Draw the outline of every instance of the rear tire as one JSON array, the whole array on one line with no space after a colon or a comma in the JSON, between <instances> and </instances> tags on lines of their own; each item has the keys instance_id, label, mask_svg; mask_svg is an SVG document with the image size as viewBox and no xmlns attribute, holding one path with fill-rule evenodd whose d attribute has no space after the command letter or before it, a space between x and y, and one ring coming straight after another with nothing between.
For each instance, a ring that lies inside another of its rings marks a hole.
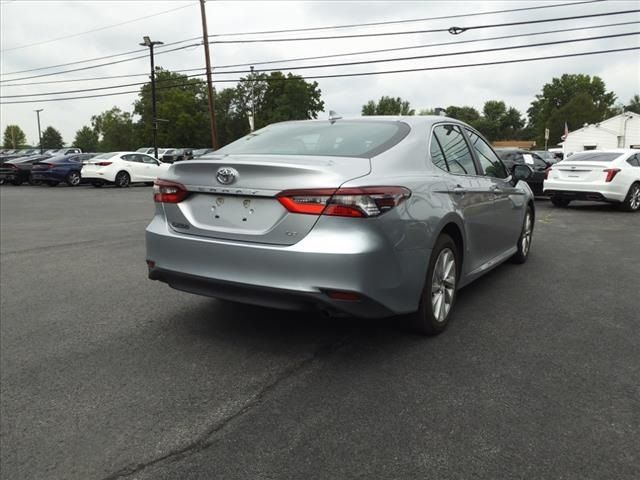
<instances>
[{"instance_id":1,"label":"rear tire","mask_svg":"<svg viewBox=\"0 0 640 480\"><path fill-rule=\"evenodd\" d=\"M80 184L81 180L81 176L80 172L75 171L71 171L67 176L65 180L68 185L72 187L77 186Z\"/></svg>"},{"instance_id":2,"label":"rear tire","mask_svg":"<svg viewBox=\"0 0 640 480\"><path fill-rule=\"evenodd\" d=\"M632 184L627 195L625 199L621 204L621 208L625 211L633 212L640 211L640 182L636 182Z\"/></svg>"},{"instance_id":3,"label":"rear tire","mask_svg":"<svg viewBox=\"0 0 640 480\"><path fill-rule=\"evenodd\" d=\"M119 172L118 172L115 178L115 185L119 188L124 188L129 187L130 183L130 178L129 174L125 171L121 171Z\"/></svg>"},{"instance_id":4,"label":"rear tire","mask_svg":"<svg viewBox=\"0 0 640 480\"><path fill-rule=\"evenodd\" d=\"M458 277L460 270L458 249L453 240L447 234L442 234L438 239L432 251L418 311L410 315L409 319L410 327L413 332L428 336L434 336L443 332L447 327L452 315L457 292Z\"/></svg>"},{"instance_id":5,"label":"rear tire","mask_svg":"<svg viewBox=\"0 0 640 480\"><path fill-rule=\"evenodd\" d=\"M528 258L531 246L534 226L534 218L532 209L528 205L526 211L522 229L517 245L517 251L510 259L513 263L522 264L526 262Z\"/></svg>"},{"instance_id":6,"label":"rear tire","mask_svg":"<svg viewBox=\"0 0 640 480\"><path fill-rule=\"evenodd\" d=\"M559 196L552 196L551 198L551 202L555 207L559 207L564 208L568 206L570 202L570 200L566 198Z\"/></svg>"}]
</instances>

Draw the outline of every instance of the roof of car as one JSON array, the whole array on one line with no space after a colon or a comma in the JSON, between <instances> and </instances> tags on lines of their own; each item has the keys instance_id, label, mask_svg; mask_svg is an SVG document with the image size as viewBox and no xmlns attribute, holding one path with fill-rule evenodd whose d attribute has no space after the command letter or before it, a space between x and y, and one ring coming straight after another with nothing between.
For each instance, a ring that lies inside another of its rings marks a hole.
<instances>
[{"instance_id":1,"label":"roof of car","mask_svg":"<svg viewBox=\"0 0 640 480\"><path fill-rule=\"evenodd\" d=\"M396 121L403 122L409 124L410 126L427 125L444 121L465 124L462 121L445 116L431 115L413 115L409 116L395 115L389 115L387 116L354 116L336 117L336 123L340 123L342 121L367 121L365 122ZM288 123L314 122L316 123L329 122L329 118L318 118L320 119L306 120L299 120L280 122L281 124Z\"/></svg>"}]
</instances>

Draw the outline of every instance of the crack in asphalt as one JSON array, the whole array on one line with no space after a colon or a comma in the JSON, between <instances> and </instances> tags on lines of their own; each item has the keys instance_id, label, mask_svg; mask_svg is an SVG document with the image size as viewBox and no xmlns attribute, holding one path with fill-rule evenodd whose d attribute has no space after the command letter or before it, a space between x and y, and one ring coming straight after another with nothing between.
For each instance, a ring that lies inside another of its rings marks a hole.
<instances>
[{"instance_id":1,"label":"crack in asphalt","mask_svg":"<svg viewBox=\"0 0 640 480\"><path fill-rule=\"evenodd\" d=\"M154 458L146 462L127 466L103 478L102 480L115 480L125 478L138 473L145 469L170 459L176 459L183 458L206 449L215 443L211 437L264 402L269 394L275 390L285 381L311 367L319 358L333 354L346 345L350 337L348 334L336 342L319 347L312 355L286 369L272 381L267 384L236 412L216 422L205 432L186 446L172 450L162 456Z\"/></svg>"}]
</instances>

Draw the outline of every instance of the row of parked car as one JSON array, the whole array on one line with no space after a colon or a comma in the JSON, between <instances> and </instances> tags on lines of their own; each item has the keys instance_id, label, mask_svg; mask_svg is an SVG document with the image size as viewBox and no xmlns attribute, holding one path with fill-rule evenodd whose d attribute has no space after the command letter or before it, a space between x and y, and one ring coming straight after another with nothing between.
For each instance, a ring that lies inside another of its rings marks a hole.
<instances>
[{"instance_id":1,"label":"row of parked car","mask_svg":"<svg viewBox=\"0 0 640 480\"><path fill-rule=\"evenodd\" d=\"M173 163L177 161L186 160L197 158L213 151L213 149L172 148L159 148L157 158L161 161L167 163ZM138 153L142 153L150 155L154 154L154 147L142 147L135 151Z\"/></svg>"},{"instance_id":2,"label":"row of parked car","mask_svg":"<svg viewBox=\"0 0 640 480\"><path fill-rule=\"evenodd\" d=\"M151 182L170 167L170 163L163 163L150 155L134 152L111 152L109 153L74 153L62 155L31 155L8 160L0 164L0 182L20 185L26 182L32 185L43 185L56 186L63 182L71 186L76 186L82 183L90 183L96 187L100 187L106 184L114 184L120 187L127 187L130 183L141 182Z\"/></svg>"},{"instance_id":3,"label":"row of parked car","mask_svg":"<svg viewBox=\"0 0 640 480\"><path fill-rule=\"evenodd\" d=\"M152 182L159 174L168 169L171 163L196 158L213 150L211 149L158 149L161 161L152 156L153 148L141 148L134 152L82 153L78 147L56 150L49 150L39 154L38 148L15 151L0 152L0 183L41 185L56 186L63 182L73 187L82 183L89 183L97 187L110 183L123 188L134 182Z\"/></svg>"}]
</instances>

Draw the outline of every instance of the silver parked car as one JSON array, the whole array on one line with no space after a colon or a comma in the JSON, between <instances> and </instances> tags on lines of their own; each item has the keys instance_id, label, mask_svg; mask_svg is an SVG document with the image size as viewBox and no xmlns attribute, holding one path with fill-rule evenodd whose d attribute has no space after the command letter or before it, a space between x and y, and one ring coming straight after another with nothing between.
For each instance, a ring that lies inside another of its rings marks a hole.
<instances>
[{"instance_id":1,"label":"silver parked car","mask_svg":"<svg viewBox=\"0 0 640 480\"><path fill-rule=\"evenodd\" d=\"M416 330L432 336L443 331L450 320L458 289L510 258L522 264L530 251L535 211L532 193L525 181L532 172L527 165L517 165L508 173L486 140L468 125L445 117L374 117L286 122L268 126L199 159L174 164L155 185L156 214L145 231L149 278L162 281L179 290L251 304L288 309L318 308L332 314L347 314L369 318L408 314Z\"/></svg>"}]
</instances>

